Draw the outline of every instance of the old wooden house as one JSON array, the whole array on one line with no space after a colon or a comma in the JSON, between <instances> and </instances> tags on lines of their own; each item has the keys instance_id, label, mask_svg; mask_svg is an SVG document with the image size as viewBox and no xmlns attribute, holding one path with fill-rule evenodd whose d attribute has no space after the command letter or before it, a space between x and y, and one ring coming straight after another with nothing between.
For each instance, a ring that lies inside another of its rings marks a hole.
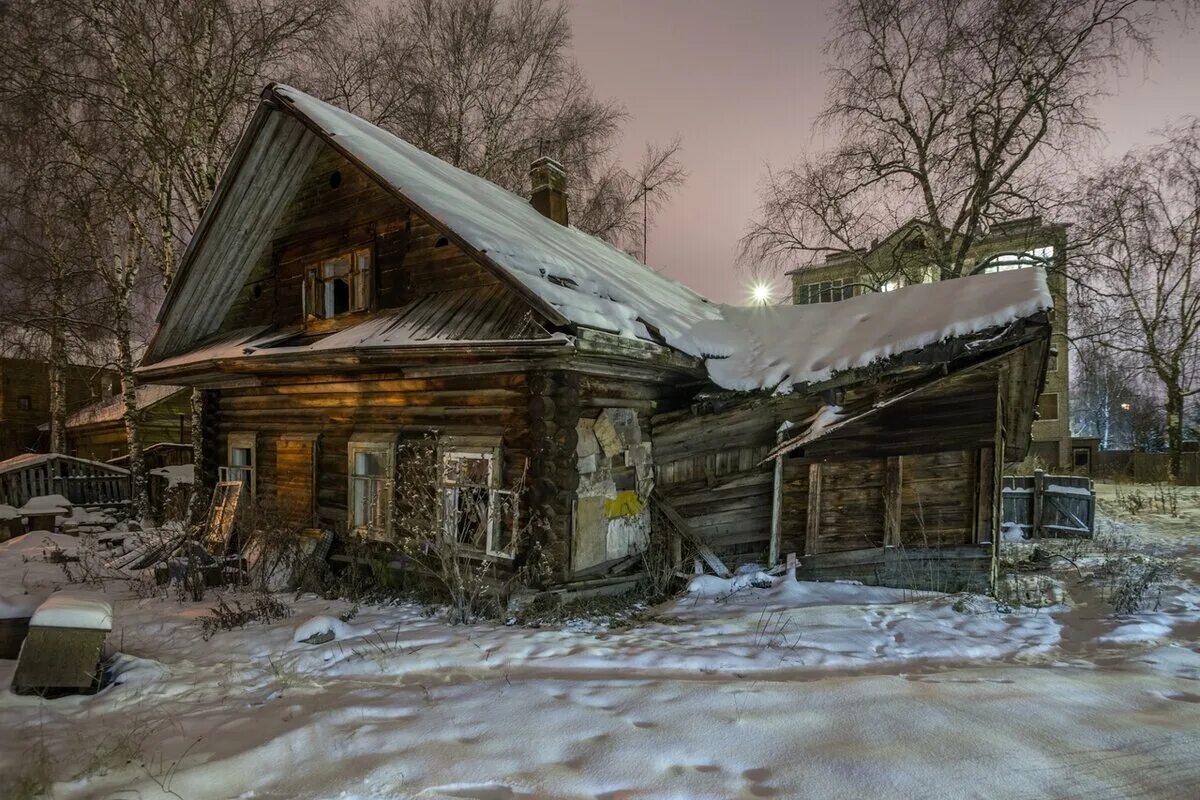
<instances>
[{"instance_id":1,"label":"old wooden house","mask_svg":"<svg viewBox=\"0 0 1200 800\"><path fill-rule=\"evenodd\" d=\"M154 452L175 455L174 451L185 452L190 460L190 390L179 386L150 384L136 387L136 403L139 419L139 433L145 450L164 443L181 447L158 448ZM68 453L81 458L122 463L128 459L128 449L124 418L126 409L123 395L119 394L82 408L67 418L67 437ZM165 466L157 461L151 467Z\"/></svg>"},{"instance_id":2,"label":"old wooden house","mask_svg":"<svg viewBox=\"0 0 1200 800\"><path fill-rule=\"evenodd\" d=\"M50 388L49 367L44 360L26 358L4 357L0 359L0 460L26 453L44 451L49 444ZM67 368L65 384L65 404L69 414L91 403L119 392L119 379L114 371L84 365L72 365Z\"/></svg>"},{"instance_id":3,"label":"old wooden house","mask_svg":"<svg viewBox=\"0 0 1200 800\"><path fill-rule=\"evenodd\" d=\"M879 307L841 305L839 320L807 308L749 309L718 305L567 224L566 174L551 158L532 165L530 199L463 172L356 117L288 87L271 85L185 254L140 371L142 378L203 389L206 454L197 477L244 480L252 497L299 526L319 525L350 535L386 539L405 535L401 511L413 479L402 468L415 443L432 442L436 468L428 473L442 531L472 556L515 568L535 549L546 560L550 581L565 581L644 548L656 502L678 532L736 558L781 558L794 550L806 561L844 552L896 547L969 549L974 567L988 567L987 543L995 540L999 463L1024 450L1045 360L1049 301L1042 275L1009 273L903 290L905 319ZM925 301L939 310L928 324L920 322Z\"/></svg>"}]
</instances>

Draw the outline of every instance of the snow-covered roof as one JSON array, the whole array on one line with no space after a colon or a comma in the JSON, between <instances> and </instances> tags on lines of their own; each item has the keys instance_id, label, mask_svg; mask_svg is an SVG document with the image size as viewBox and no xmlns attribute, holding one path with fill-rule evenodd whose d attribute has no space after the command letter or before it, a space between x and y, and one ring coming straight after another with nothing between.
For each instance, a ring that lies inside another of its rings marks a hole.
<instances>
[{"instance_id":1,"label":"snow-covered roof","mask_svg":"<svg viewBox=\"0 0 1200 800\"><path fill-rule=\"evenodd\" d=\"M341 147L420 209L450 229L571 322L633 338L651 339L646 324L656 327L669 342L682 344L695 321L718 316L714 304L689 288L663 276L600 239L569 226L562 226L539 213L526 198L453 166L358 117L287 86L277 85L273 93L291 105L295 112L320 127Z\"/></svg>"},{"instance_id":2,"label":"snow-covered roof","mask_svg":"<svg viewBox=\"0 0 1200 800\"><path fill-rule=\"evenodd\" d=\"M843 370L865 366L882 359L920 349L949 338L974 334L1040 313L1054 307L1042 268L1028 268L906 287L886 293L870 293L839 302L791 306L721 306L722 319L698 323L690 334L708 356L706 364L710 378L725 389L790 391L794 385L822 381Z\"/></svg>"},{"instance_id":3,"label":"snow-covered roof","mask_svg":"<svg viewBox=\"0 0 1200 800\"><path fill-rule=\"evenodd\" d=\"M544 217L527 199L444 162L368 122L290 87L269 86L260 115L300 122L457 239L551 321L607 331L629 338L664 342L681 353L705 360L712 381L725 389L788 391L796 384L823 380L834 373L1034 314L1052 306L1041 269L1029 269L946 281L824 305L751 307L714 304L692 290L653 271L602 240ZM145 369L157 372L209 360L449 343L476 336L417 333L402 308L328 336L292 341L264 326L212 336L219 320L210 315L201 321L167 297L159 333L171 327L170 336ZM199 274L188 276L188 257L172 288L191 285L186 306L210 308L217 304L214 287L233 285L234 276L210 273L233 258L214 259L210 254ZM192 251L208 223L203 222L189 251L191 260L203 259ZM271 191L277 202L290 191L283 183Z\"/></svg>"},{"instance_id":4,"label":"snow-covered roof","mask_svg":"<svg viewBox=\"0 0 1200 800\"><path fill-rule=\"evenodd\" d=\"M108 399L89 405L70 415L66 422L68 428L119 420L123 417L125 410L124 397L117 395ZM184 387L162 384L148 384L136 387L136 406L138 410L143 410L184 390Z\"/></svg>"}]
</instances>

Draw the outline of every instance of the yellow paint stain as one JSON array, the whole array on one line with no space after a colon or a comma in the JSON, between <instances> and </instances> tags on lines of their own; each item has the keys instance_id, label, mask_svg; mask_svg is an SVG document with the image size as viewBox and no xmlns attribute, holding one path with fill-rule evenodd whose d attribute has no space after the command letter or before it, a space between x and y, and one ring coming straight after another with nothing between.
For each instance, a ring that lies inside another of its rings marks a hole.
<instances>
[{"instance_id":1,"label":"yellow paint stain","mask_svg":"<svg viewBox=\"0 0 1200 800\"><path fill-rule=\"evenodd\" d=\"M636 491L631 490L619 491L614 499L605 499L605 513L608 518L632 517L637 515L642 511L643 505Z\"/></svg>"}]
</instances>

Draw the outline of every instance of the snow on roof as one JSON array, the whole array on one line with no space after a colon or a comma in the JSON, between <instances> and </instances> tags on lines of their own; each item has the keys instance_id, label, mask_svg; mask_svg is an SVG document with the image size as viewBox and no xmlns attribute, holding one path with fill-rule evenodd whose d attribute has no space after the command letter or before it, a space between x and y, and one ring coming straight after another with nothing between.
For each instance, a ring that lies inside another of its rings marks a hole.
<instances>
[{"instance_id":1,"label":"snow on roof","mask_svg":"<svg viewBox=\"0 0 1200 800\"><path fill-rule=\"evenodd\" d=\"M40 605L34 613L29 623L30 627L49 627L76 628L107 631L111 631L113 619L112 606L107 600L92 594L61 592L53 595Z\"/></svg>"},{"instance_id":2,"label":"snow on roof","mask_svg":"<svg viewBox=\"0 0 1200 800\"><path fill-rule=\"evenodd\" d=\"M717 306L689 288L659 274L608 243L572 227L557 224L534 209L528 199L453 166L362 119L288 86L276 85L275 94L290 103L295 110L335 138L335 142L406 197L486 256L513 278L573 323L636 338L651 339L646 324L656 327L671 345L694 355L697 351L689 345L688 332L698 320L718 318Z\"/></svg>"},{"instance_id":3,"label":"snow on roof","mask_svg":"<svg viewBox=\"0 0 1200 800\"><path fill-rule=\"evenodd\" d=\"M973 334L1037 314L1054 306L1042 268L1028 268L906 287L886 293L872 293L833 303L790 306L721 306L722 320L699 322L690 333L709 356L706 363L710 378L724 389L748 391L765 389L785 393L797 384L823 381L842 370L861 367L882 359L935 344L948 338Z\"/></svg>"},{"instance_id":4,"label":"snow on roof","mask_svg":"<svg viewBox=\"0 0 1200 800\"><path fill-rule=\"evenodd\" d=\"M70 415L67 419L67 428L73 428L85 425L117 421L123 418L125 410L124 398L119 394L111 398L89 405ZM136 408L141 411L185 389L184 387L164 384L149 384L136 387Z\"/></svg>"}]
</instances>

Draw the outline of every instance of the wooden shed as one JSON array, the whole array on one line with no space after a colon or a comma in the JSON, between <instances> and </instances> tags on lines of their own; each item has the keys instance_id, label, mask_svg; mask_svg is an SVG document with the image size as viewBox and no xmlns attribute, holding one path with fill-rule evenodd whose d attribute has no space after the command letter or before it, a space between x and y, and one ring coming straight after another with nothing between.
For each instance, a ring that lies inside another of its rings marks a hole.
<instances>
[{"instance_id":1,"label":"wooden shed","mask_svg":"<svg viewBox=\"0 0 1200 800\"><path fill-rule=\"evenodd\" d=\"M67 441L69 450L79 458L123 464L128 458L128 446L124 420L125 410L125 399L119 394L108 399L85 407L70 415L67 420ZM138 386L136 390L136 404L139 420L139 432L145 450L159 443L167 443L186 446L190 444L190 390L179 386L150 384Z\"/></svg>"},{"instance_id":2,"label":"wooden shed","mask_svg":"<svg viewBox=\"0 0 1200 800\"><path fill-rule=\"evenodd\" d=\"M436 492L443 534L461 543L464 554L516 570L536 554L551 582L571 580L645 547L655 499L677 509L690 534L728 552L764 558L803 549L794 516L808 501L793 489L814 462L819 497L810 556L832 554L847 535L884 547L883 530L851 532L873 509L841 501L854 479L927 483L966 468L972 491L990 493L1000 447L1023 448L1047 335L1045 278L1005 274L948 282L954 296L936 287L910 287L892 297L911 316L927 302L941 308L928 325L900 326L866 297L840 305L845 313L876 314L874 324L832 322L805 308L763 312L764 330L745 309L713 303L566 223L565 172L549 158L533 163L528 199L446 164L362 120L288 87L271 85L185 255L158 319L158 329L139 371L143 380L198 387L203 393L205 457L197 470L198 481L242 480L252 500L300 527L315 525L370 539L405 537L404 513L413 490ZM796 351L818 352L786 333L809 326L854 346L823 364L778 374ZM939 505L983 519L983 501L963 483L939 495ZM962 417L957 425L906 422L912 414L950 411ZM946 516L936 546L963 538L961 519ZM423 447L431 469L419 480L405 470ZM836 425L813 430L822 406L837 407ZM991 534L971 523L968 545L978 550ZM514 533L536 519L529 539ZM837 466L855 459L871 467Z\"/></svg>"}]
</instances>

